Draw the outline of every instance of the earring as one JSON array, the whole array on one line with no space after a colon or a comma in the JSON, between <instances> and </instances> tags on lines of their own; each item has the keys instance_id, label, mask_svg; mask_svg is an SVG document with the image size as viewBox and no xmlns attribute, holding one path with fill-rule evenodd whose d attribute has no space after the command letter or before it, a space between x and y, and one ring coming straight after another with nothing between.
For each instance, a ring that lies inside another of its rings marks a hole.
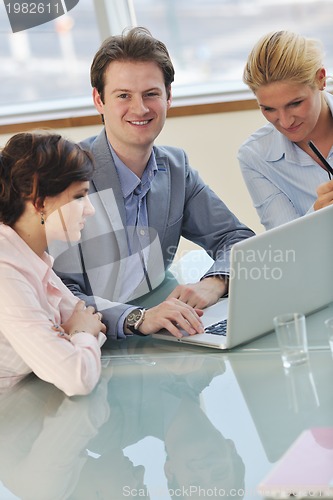
<instances>
[{"instance_id":1,"label":"earring","mask_svg":"<svg viewBox=\"0 0 333 500\"><path fill-rule=\"evenodd\" d=\"M41 219L40 220L41 225L44 225L45 223L44 214L42 211L40 214Z\"/></svg>"}]
</instances>

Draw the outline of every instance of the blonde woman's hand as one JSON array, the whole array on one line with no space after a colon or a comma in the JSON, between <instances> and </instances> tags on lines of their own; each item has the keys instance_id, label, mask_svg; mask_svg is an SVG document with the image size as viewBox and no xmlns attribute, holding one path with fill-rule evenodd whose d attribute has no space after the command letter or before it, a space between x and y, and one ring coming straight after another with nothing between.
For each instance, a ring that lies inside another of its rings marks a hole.
<instances>
[{"instance_id":1,"label":"blonde woman's hand","mask_svg":"<svg viewBox=\"0 0 333 500\"><path fill-rule=\"evenodd\" d=\"M318 186L317 191L316 189L317 195L317 199L314 204L314 210L318 210L327 206L333 204L333 180L332 180Z\"/></svg>"}]
</instances>

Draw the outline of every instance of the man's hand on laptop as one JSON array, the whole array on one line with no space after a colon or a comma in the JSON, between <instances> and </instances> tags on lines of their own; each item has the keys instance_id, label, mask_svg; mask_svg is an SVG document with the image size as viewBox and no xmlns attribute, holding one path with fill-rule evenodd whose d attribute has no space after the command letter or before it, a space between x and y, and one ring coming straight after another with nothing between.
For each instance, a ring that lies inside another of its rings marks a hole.
<instances>
[{"instance_id":1,"label":"man's hand on laptop","mask_svg":"<svg viewBox=\"0 0 333 500\"><path fill-rule=\"evenodd\" d=\"M176 337L181 338L182 334L179 328L181 328L191 335L204 332L204 328L200 318L203 313L200 309L194 308L175 298L168 298L163 302L156 306L146 310L145 317L143 323L140 325L139 330L142 334L150 334L155 333L164 328Z\"/></svg>"},{"instance_id":2,"label":"man's hand on laptop","mask_svg":"<svg viewBox=\"0 0 333 500\"><path fill-rule=\"evenodd\" d=\"M196 283L183 285L178 285L167 298L176 298L185 303L193 307L202 309L214 304L223 296L227 293L228 287L227 278L223 276L211 276L200 280L202 281Z\"/></svg>"}]
</instances>

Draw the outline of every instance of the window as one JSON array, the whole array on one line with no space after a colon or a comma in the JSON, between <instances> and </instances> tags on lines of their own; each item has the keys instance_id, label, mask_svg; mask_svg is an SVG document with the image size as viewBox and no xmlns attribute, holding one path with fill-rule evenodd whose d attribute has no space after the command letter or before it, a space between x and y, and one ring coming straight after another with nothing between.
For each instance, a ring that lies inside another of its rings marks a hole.
<instances>
[{"instance_id":1,"label":"window","mask_svg":"<svg viewBox=\"0 0 333 500\"><path fill-rule=\"evenodd\" d=\"M176 69L176 79L174 89L174 96L181 96L244 91L245 87L242 81L242 74L248 53L261 35L274 30L287 29L321 39L329 56L332 54L333 42L332 20L333 12L333 0L324 1L318 0L133 0L137 23L151 29L153 35L165 42L169 50ZM333 69L333 60L331 56L326 65Z\"/></svg>"},{"instance_id":2,"label":"window","mask_svg":"<svg viewBox=\"0 0 333 500\"><path fill-rule=\"evenodd\" d=\"M92 59L101 41L92 0L80 0L77 6L67 14L45 24L20 32L12 33L3 2L0 6L0 55L1 73L0 118L5 117L8 124L10 117L17 120L16 116L29 115L38 115L46 111L60 113L70 108L91 106L91 89L89 75L89 70Z\"/></svg>"},{"instance_id":3,"label":"window","mask_svg":"<svg viewBox=\"0 0 333 500\"><path fill-rule=\"evenodd\" d=\"M67 115L69 109L78 114L85 114L92 106L89 72L91 61L102 40L111 33L120 33L124 28L135 24L145 26L158 38L165 42L175 65L176 75L173 91L175 106L181 98L207 96L213 99L247 91L242 82L242 73L248 52L259 37L270 30L290 29L322 40L328 56L332 55L333 37L331 22L333 14L333 0L80 0L76 6L65 15L40 26L13 34L6 14L4 3L0 3L0 57L2 80L2 91L0 95L0 123L10 123L25 115L41 115L45 112ZM333 59L329 56L325 62L329 74L333 74Z\"/></svg>"}]
</instances>

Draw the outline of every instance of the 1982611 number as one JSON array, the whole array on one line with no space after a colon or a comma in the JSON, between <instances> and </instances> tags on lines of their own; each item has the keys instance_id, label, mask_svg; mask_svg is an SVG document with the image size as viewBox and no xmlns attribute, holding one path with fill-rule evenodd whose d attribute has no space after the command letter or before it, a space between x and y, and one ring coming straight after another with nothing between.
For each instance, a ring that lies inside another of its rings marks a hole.
<instances>
[{"instance_id":1,"label":"1982611 number","mask_svg":"<svg viewBox=\"0 0 333 500\"><path fill-rule=\"evenodd\" d=\"M30 3L26 2L20 3L17 2L13 4L7 3L6 7L8 14L35 14L54 13L59 14L59 2L45 4L43 3Z\"/></svg>"}]
</instances>

